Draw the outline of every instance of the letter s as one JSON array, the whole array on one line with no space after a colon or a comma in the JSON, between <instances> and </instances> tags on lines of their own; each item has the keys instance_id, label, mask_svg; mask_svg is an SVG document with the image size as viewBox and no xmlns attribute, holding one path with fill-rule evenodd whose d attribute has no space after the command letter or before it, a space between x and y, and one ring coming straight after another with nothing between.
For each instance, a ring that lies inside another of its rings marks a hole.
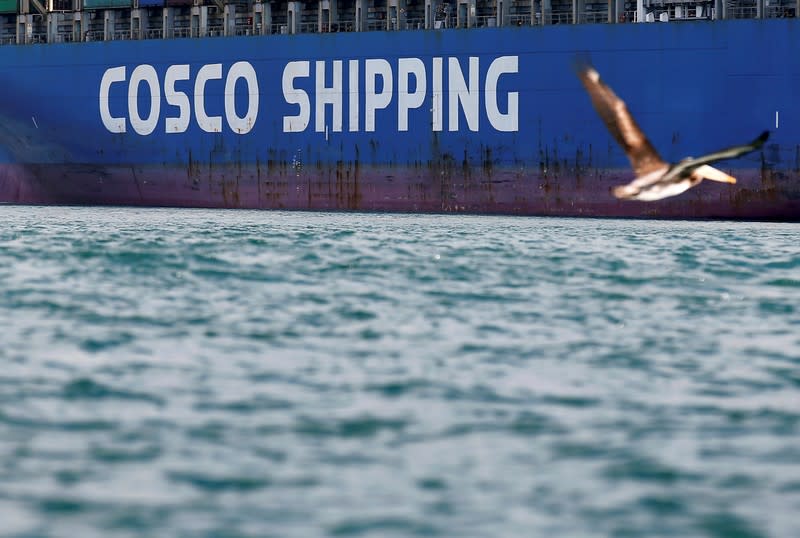
<instances>
[{"instance_id":1,"label":"letter s","mask_svg":"<svg viewBox=\"0 0 800 538\"><path fill-rule=\"evenodd\" d=\"M308 127L310 120L310 100L308 94L303 90L294 87L294 79L300 77L308 77L310 74L310 61L294 61L288 63L284 69L282 79L282 86L284 98L287 103L299 105L300 109L296 116L283 116L283 132L302 132Z\"/></svg>"},{"instance_id":2,"label":"letter s","mask_svg":"<svg viewBox=\"0 0 800 538\"><path fill-rule=\"evenodd\" d=\"M166 117L165 128L166 133L182 133L188 130L190 120L191 110L189 97L185 92L177 91L174 84L178 81L185 81L190 79L190 67L187 63L186 64L172 65L166 71L164 84L165 96L168 104L179 108L179 115L177 118L171 117Z\"/></svg>"}]
</instances>

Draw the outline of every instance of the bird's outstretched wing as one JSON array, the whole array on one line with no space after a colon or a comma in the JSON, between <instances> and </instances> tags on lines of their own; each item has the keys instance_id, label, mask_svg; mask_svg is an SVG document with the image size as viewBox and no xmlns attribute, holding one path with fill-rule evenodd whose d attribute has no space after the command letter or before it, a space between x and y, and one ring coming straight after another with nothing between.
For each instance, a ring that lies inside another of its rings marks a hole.
<instances>
[{"instance_id":1,"label":"bird's outstretched wing","mask_svg":"<svg viewBox=\"0 0 800 538\"><path fill-rule=\"evenodd\" d=\"M589 64L583 61L578 61L575 65L576 73L589 94L594 107L612 135L626 153L637 176L643 176L667 165L659 155L646 136L630 114L624 101L617 96L600 78L599 73Z\"/></svg>"},{"instance_id":2,"label":"bird's outstretched wing","mask_svg":"<svg viewBox=\"0 0 800 538\"><path fill-rule=\"evenodd\" d=\"M758 137L748 144L734 146L727 148L696 158L691 159L691 169L695 169L710 163L721 160L735 158L751 152L761 148L769 137L769 131L764 131Z\"/></svg>"}]
</instances>

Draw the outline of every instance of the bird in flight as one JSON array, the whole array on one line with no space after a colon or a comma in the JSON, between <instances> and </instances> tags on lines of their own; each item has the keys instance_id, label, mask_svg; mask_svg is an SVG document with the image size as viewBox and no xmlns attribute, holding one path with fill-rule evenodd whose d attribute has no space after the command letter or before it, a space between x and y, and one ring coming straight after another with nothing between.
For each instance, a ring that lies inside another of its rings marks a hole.
<instances>
[{"instance_id":1,"label":"bird in flight","mask_svg":"<svg viewBox=\"0 0 800 538\"><path fill-rule=\"evenodd\" d=\"M769 132L765 131L750 143L731 147L696 158L688 157L674 164L668 163L662 159L631 115L624 101L617 96L600 78L599 73L589 64L579 62L576 66L577 75L590 96L593 106L615 139L627 154L636 176L630 184L614 187L612 191L614 196L620 199L632 200L653 201L677 195L700 183L704 179L727 183L736 183L735 178L708 164L716 161L735 158L760 148L769 137Z\"/></svg>"}]
</instances>

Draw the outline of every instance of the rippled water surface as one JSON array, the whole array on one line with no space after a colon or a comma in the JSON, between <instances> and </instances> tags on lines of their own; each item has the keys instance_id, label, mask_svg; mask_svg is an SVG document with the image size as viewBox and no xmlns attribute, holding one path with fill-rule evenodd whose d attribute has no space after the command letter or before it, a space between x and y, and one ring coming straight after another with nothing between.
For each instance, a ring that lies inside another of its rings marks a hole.
<instances>
[{"instance_id":1,"label":"rippled water surface","mask_svg":"<svg viewBox=\"0 0 800 538\"><path fill-rule=\"evenodd\" d=\"M15 537L270 537L365 536L528 537L637 536L800 537L800 227L780 224L171 210L0 207L0 535Z\"/></svg>"}]
</instances>

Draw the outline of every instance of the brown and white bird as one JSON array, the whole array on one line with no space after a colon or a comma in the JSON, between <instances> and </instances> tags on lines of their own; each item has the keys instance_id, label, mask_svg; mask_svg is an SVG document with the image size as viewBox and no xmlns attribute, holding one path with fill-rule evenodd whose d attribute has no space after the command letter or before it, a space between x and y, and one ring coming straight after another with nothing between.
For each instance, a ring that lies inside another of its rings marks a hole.
<instances>
[{"instance_id":1,"label":"brown and white bird","mask_svg":"<svg viewBox=\"0 0 800 538\"><path fill-rule=\"evenodd\" d=\"M599 73L587 63L577 63L576 70L579 78L588 92L594 107L610 132L626 153L637 177L628 184L613 188L612 192L618 199L652 201L680 194L706 179L728 183L736 183L736 178L708 165L716 161L735 158L760 148L769 137L769 132L765 131L757 138L748 144L731 147L697 158L688 157L674 164L667 163L659 155L631 115L624 101L617 96L600 78Z\"/></svg>"}]
</instances>

